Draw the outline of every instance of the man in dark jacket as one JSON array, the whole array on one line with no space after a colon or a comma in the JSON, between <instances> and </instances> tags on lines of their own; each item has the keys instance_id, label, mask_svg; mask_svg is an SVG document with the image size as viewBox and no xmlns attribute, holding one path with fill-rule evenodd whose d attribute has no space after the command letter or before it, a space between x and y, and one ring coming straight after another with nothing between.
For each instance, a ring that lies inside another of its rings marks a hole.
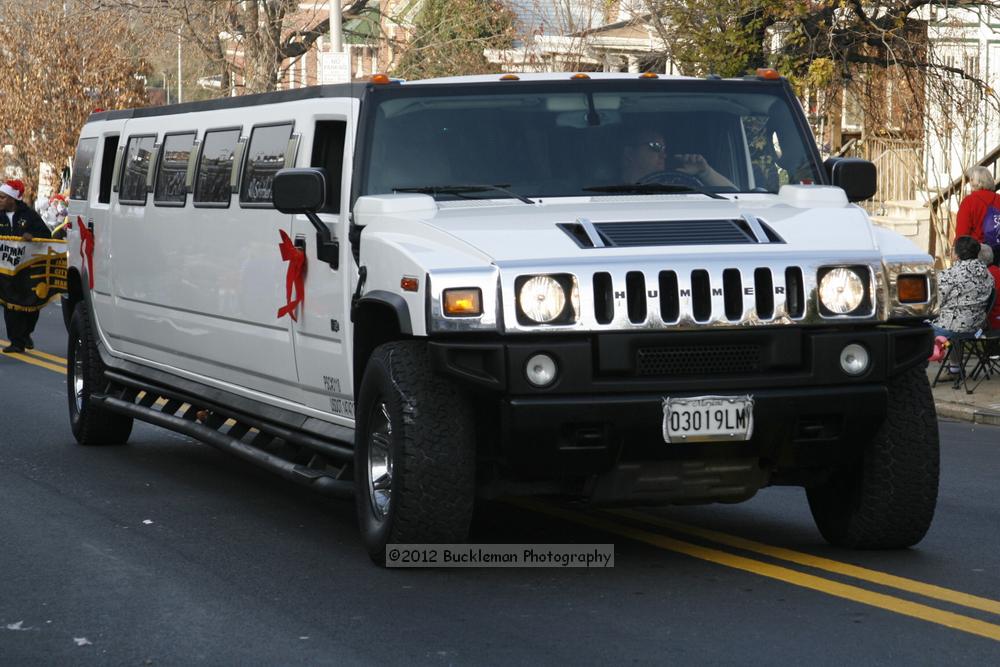
<instances>
[{"instance_id":1,"label":"man in dark jacket","mask_svg":"<svg viewBox=\"0 0 1000 667\"><path fill-rule=\"evenodd\" d=\"M0 236L10 236L19 237L24 241L30 241L36 238L51 238L51 233L36 211L23 202L24 185L20 180L14 179L0 185ZM1 351L7 353L23 352L34 347L31 335L37 323L39 312L23 312L4 306L4 317L6 331L11 343Z\"/></svg>"}]
</instances>

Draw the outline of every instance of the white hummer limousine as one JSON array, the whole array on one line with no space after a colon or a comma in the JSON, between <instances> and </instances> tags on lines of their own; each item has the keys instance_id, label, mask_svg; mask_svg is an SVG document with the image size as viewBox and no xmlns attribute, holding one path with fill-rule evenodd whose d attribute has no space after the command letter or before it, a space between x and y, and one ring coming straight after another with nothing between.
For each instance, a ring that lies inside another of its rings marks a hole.
<instances>
[{"instance_id":1,"label":"white hummer limousine","mask_svg":"<svg viewBox=\"0 0 1000 667\"><path fill-rule=\"evenodd\" d=\"M326 493L355 497L363 539L372 558L383 563L386 543L459 542L466 538L476 496L546 494L587 500L595 505L740 502L767 485L802 485L821 534L831 543L862 548L898 548L918 543L931 523L937 496L938 444L935 412L925 372L938 291L931 259L905 239L872 223L856 202L875 193L875 167L861 160L821 159L789 84L769 69L741 79L695 79L626 74L495 75L401 82L378 76L367 82L151 108L93 113L81 133L72 177L70 290L63 304L69 328L68 398L73 434L83 445L124 444L136 418L186 434Z\"/></svg>"}]
</instances>

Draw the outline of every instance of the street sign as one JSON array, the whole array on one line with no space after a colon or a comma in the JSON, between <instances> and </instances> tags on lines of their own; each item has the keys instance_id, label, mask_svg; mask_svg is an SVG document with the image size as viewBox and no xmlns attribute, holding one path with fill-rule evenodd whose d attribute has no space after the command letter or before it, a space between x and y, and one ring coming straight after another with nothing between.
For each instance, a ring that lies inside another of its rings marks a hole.
<instances>
[{"instance_id":1,"label":"street sign","mask_svg":"<svg viewBox=\"0 0 1000 667\"><path fill-rule=\"evenodd\" d=\"M320 78L321 84L326 84L347 83L351 81L350 52L324 52L320 54Z\"/></svg>"}]
</instances>

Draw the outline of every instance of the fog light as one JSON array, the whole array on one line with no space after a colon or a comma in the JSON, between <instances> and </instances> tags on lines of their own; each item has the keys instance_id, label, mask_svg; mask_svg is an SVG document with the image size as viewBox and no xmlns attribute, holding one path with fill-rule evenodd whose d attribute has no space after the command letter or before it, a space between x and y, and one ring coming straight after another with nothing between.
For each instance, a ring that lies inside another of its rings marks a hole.
<instances>
[{"instance_id":1,"label":"fog light","mask_svg":"<svg viewBox=\"0 0 1000 667\"><path fill-rule=\"evenodd\" d=\"M549 385L555 380L557 373L557 367L553 358L546 354L536 354L529 359L525 369L526 379L533 385L537 387L543 387Z\"/></svg>"},{"instance_id":2,"label":"fog light","mask_svg":"<svg viewBox=\"0 0 1000 667\"><path fill-rule=\"evenodd\" d=\"M865 347L859 344L853 343L846 346L842 351L840 357L840 363L843 371L849 375L856 376L860 375L868 370L870 360L868 352Z\"/></svg>"}]
</instances>

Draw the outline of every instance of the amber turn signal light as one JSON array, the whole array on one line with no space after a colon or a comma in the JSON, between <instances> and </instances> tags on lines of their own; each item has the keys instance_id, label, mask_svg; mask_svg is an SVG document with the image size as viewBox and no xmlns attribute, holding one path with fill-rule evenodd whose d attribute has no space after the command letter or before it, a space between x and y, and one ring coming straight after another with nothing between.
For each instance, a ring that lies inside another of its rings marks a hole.
<instances>
[{"instance_id":1,"label":"amber turn signal light","mask_svg":"<svg viewBox=\"0 0 1000 667\"><path fill-rule=\"evenodd\" d=\"M923 303L928 301L928 285L926 276L920 275L902 275L897 278L897 295L900 303Z\"/></svg>"},{"instance_id":2,"label":"amber turn signal light","mask_svg":"<svg viewBox=\"0 0 1000 667\"><path fill-rule=\"evenodd\" d=\"M482 315L482 302L480 289L476 288L458 288L456 289L445 289L443 295L443 309L446 316L462 317L477 316Z\"/></svg>"}]
</instances>

